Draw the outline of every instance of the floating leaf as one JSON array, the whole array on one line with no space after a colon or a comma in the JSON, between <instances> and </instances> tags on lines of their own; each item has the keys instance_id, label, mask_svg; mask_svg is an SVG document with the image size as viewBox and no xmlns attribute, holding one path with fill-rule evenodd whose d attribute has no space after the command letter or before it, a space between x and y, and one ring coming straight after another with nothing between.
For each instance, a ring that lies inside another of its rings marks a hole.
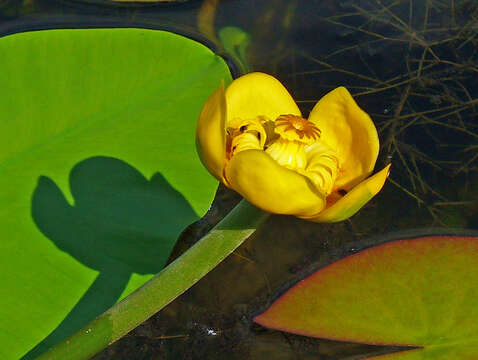
<instances>
[{"instance_id":1,"label":"floating leaf","mask_svg":"<svg viewBox=\"0 0 478 360\"><path fill-rule=\"evenodd\" d=\"M467 359L478 358L478 310L476 303L478 296L478 236L427 236L418 238L390 242L370 248L336 262L319 270L298 283L283 295L265 312L253 319L258 323L271 328L307 336L371 344L412 346L424 348L382 356L377 358L402 360L435 359Z\"/></svg>"},{"instance_id":2,"label":"floating leaf","mask_svg":"<svg viewBox=\"0 0 478 360\"><path fill-rule=\"evenodd\" d=\"M203 168L197 157L194 143L196 121L203 103L223 78L230 82L229 69L223 60L198 42L167 32L142 29L79 29L26 32L0 38L0 82L3 86L0 101L0 262L2 286L0 293L0 359L17 359L29 352L28 358L32 358L73 332L141 285L163 267L178 235L186 226L203 215L211 203L217 184Z\"/></svg>"}]
</instances>

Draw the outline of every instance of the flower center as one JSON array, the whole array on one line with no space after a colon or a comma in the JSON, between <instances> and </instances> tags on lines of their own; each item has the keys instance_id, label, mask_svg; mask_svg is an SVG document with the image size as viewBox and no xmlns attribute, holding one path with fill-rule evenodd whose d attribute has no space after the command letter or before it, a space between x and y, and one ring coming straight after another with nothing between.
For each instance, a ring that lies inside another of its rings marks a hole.
<instances>
[{"instance_id":1,"label":"flower center","mask_svg":"<svg viewBox=\"0 0 478 360\"><path fill-rule=\"evenodd\" d=\"M226 153L226 160L230 160L238 152L252 149L265 151L270 156L280 165L297 172L309 178L315 186L327 196L332 192L335 181L339 171L339 165L337 155L334 151L320 141L321 132L315 124L299 116L288 114L279 116L274 123L263 116L248 120L236 119L231 122L227 130Z\"/></svg>"},{"instance_id":2,"label":"flower center","mask_svg":"<svg viewBox=\"0 0 478 360\"><path fill-rule=\"evenodd\" d=\"M289 114L279 116L275 122L275 132L281 137L290 141L298 141L307 144L311 144L315 142L320 139L321 132L315 125L315 124L299 116Z\"/></svg>"}]
</instances>

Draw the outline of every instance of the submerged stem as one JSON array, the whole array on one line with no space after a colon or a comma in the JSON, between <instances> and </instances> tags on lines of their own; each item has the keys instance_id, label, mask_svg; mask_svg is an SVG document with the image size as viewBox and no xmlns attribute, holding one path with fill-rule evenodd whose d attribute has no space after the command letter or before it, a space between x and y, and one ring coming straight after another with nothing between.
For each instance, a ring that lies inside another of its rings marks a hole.
<instances>
[{"instance_id":1,"label":"submerged stem","mask_svg":"<svg viewBox=\"0 0 478 360\"><path fill-rule=\"evenodd\" d=\"M37 359L48 360L58 359L83 360L88 359L126 334L160 310L188 289L215 267L247 239L269 215L250 204L246 200L242 200L230 213L207 234L183 254L141 287L91 322L62 342L58 344L42 355Z\"/></svg>"}]
</instances>

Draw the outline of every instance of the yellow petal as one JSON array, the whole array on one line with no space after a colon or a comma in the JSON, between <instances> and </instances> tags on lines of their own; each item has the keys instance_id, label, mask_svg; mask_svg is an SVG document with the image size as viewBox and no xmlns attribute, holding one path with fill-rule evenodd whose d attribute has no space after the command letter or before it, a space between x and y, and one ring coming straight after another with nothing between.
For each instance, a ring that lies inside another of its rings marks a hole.
<instances>
[{"instance_id":1,"label":"yellow petal","mask_svg":"<svg viewBox=\"0 0 478 360\"><path fill-rule=\"evenodd\" d=\"M226 167L225 176L231 187L256 206L271 213L308 216L320 212L325 206L325 196L317 190L309 179L298 173L281 166L262 150L247 150L234 155Z\"/></svg>"},{"instance_id":2,"label":"yellow petal","mask_svg":"<svg viewBox=\"0 0 478 360\"><path fill-rule=\"evenodd\" d=\"M360 183L344 196L332 205L317 215L312 217L301 217L315 222L329 222L329 223L342 221L352 216L378 193L382 188L388 175L391 164L369 178Z\"/></svg>"},{"instance_id":3,"label":"yellow petal","mask_svg":"<svg viewBox=\"0 0 478 360\"><path fill-rule=\"evenodd\" d=\"M260 72L253 72L240 77L232 82L226 90L227 114L227 122L232 121L238 118L243 119L251 119L262 115L273 121L280 115L291 114L301 116L300 111L292 97L282 84L278 80L271 76Z\"/></svg>"},{"instance_id":4,"label":"yellow petal","mask_svg":"<svg viewBox=\"0 0 478 360\"><path fill-rule=\"evenodd\" d=\"M310 114L309 118L321 131L321 140L337 152L340 165L340 171L334 187L338 189L350 190L368 176L373 170L379 152L379 141L376 129L368 114L361 110L345 87L339 87L326 95L317 103Z\"/></svg>"},{"instance_id":5,"label":"yellow petal","mask_svg":"<svg viewBox=\"0 0 478 360\"><path fill-rule=\"evenodd\" d=\"M226 146L225 133L226 107L224 81L209 98L203 107L199 117L196 132L196 145L199 156L203 164L211 174L215 176L218 180L223 181L223 171L225 163L225 150Z\"/></svg>"}]
</instances>

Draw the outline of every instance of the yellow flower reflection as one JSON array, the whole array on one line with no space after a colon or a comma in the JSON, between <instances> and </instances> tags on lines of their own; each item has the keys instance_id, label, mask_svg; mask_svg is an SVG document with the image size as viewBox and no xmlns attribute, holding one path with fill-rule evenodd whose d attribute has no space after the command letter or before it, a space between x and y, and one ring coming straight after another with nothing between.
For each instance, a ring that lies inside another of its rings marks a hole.
<instances>
[{"instance_id":1,"label":"yellow flower reflection","mask_svg":"<svg viewBox=\"0 0 478 360\"><path fill-rule=\"evenodd\" d=\"M317 222L336 222L346 219L354 214L375 195L380 191L388 175L390 165L369 178L378 156L379 144L376 128L368 115L358 107L347 89L340 87L325 95L314 107L308 120L303 118L299 109L289 93L277 79L264 73L250 73L233 81L226 90L222 85L210 96L203 108L198 121L196 143L201 160L210 173L227 186L238 192L251 203L268 212L293 215Z\"/></svg>"}]
</instances>

